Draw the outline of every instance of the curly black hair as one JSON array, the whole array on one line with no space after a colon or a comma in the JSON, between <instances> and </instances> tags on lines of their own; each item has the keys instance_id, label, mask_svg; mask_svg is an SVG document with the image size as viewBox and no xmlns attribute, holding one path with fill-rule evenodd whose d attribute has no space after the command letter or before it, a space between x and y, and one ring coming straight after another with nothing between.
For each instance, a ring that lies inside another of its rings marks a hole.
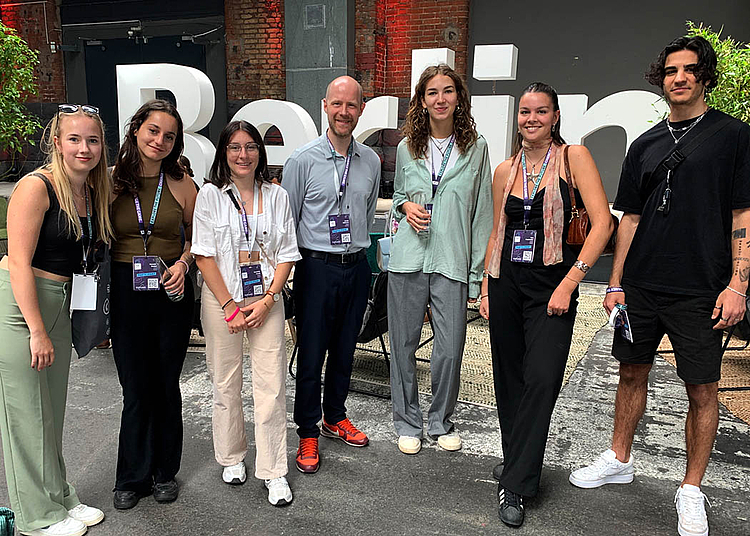
<instances>
[{"instance_id":1,"label":"curly black hair","mask_svg":"<svg viewBox=\"0 0 750 536\"><path fill-rule=\"evenodd\" d=\"M705 38L698 36L683 36L674 40L662 50L657 59L650 66L645 75L645 79L651 84L658 87L663 91L663 84L665 76L665 65L668 55L683 50L689 50L697 53L698 61L694 73L697 82L705 84L707 92L716 86L718 78L716 53L711 45Z\"/></svg>"}]
</instances>

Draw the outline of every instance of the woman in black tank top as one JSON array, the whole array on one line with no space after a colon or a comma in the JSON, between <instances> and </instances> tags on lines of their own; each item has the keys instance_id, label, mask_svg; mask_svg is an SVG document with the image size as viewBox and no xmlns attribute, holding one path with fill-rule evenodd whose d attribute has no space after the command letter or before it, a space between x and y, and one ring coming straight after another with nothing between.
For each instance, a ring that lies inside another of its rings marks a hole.
<instances>
[{"instance_id":1,"label":"woman in black tank top","mask_svg":"<svg viewBox=\"0 0 750 536\"><path fill-rule=\"evenodd\" d=\"M67 535L83 534L88 526L100 522L104 516L101 510L81 504L73 487L65 481L66 470L62 455L62 432L71 352L70 281L74 272L81 272L85 252L94 241L110 241L112 233L108 209L110 190L102 123L95 107L63 104L47 128L48 164L17 182L8 207L8 255L0 263L0 382L0 419L9 496L21 534L38 534L37 529L48 527L56 534Z\"/></svg>"},{"instance_id":2,"label":"woman in black tank top","mask_svg":"<svg viewBox=\"0 0 750 536\"><path fill-rule=\"evenodd\" d=\"M501 431L504 462L495 472L498 481L499 517L508 526L521 526L525 515L523 499L537 494L551 416L562 382L571 342L576 310L579 283L600 255L613 229L608 203L596 166L588 150L580 145L566 146L560 134L560 113L556 91L546 84L534 83L525 89L519 101L518 132L514 156L498 166L493 183L494 221L485 259L485 278L482 285L480 314L489 320L495 390ZM570 191L564 178L568 176L577 189L575 206L587 208L592 227L581 249L566 244L571 211ZM565 172L563 162L569 152L571 174Z\"/></svg>"}]
</instances>

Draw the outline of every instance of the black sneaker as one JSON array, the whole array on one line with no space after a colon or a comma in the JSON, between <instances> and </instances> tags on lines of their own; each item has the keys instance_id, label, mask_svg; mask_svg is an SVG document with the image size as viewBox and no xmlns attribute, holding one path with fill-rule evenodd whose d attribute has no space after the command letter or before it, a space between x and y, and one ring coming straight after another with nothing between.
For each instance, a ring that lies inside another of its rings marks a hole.
<instances>
[{"instance_id":1,"label":"black sneaker","mask_svg":"<svg viewBox=\"0 0 750 536\"><path fill-rule=\"evenodd\" d=\"M522 496L504 488L498 484L498 500L499 504L498 513L500 520L507 525L513 527L520 527L523 523L525 515Z\"/></svg>"},{"instance_id":2,"label":"black sneaker","mask_svg":"<svg viewBox=\"0 0 750 536\"><path fill-rule=\"evenodd\" d=\"M153 493L156 502L163 503L167 503L175 501L178 496L178 483L174 480L161 483L155 483Z\"/></svg>"}]
</instances>

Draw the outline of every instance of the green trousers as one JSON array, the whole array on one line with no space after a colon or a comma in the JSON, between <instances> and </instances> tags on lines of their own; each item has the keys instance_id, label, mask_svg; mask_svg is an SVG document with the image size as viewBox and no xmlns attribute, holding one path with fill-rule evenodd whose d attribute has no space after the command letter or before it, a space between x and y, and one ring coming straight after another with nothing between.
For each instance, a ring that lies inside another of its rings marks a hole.
<instances>
[{"instance_id":1,"label":"green trousers","mask_svg":"<svg viewBox=\"0 0 750 536\"><path fill-rule=\"evenodd\" d=\"M71 329L69 312L70 294L70 283L62 283L36 277L37 294L44 324L54 347L54 363L40 372L30 367L30 332L13 295L8 271L0 269L0 387L0 427L9 499L16 516L16 525L19 531L31 531L64 520L68 510L80 503L73 487L66 480L66 471L62 449L62 439L71 353Z\"/></svg>"}]
</instances>

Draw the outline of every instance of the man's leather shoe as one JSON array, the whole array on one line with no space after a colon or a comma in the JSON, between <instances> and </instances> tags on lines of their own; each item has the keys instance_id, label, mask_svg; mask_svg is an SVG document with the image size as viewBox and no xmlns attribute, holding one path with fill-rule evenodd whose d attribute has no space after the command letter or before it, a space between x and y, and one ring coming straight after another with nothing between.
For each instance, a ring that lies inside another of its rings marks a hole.
<instances>
[{"instance_id":1,"label":"man's leather shoe","mask_svg":"<svg viewBox=\"0 0 750 536\"><path fill-rule=\"evenodd\" d=\"M155 500L160 503L167 503L175 501L178 497L178 484L174 479L167 482L159 483L155 483L153 492Z\"/></svg>"},{"instance_id":2,"label":"man's leather shoe","mask_svg":"<svg viewBox=\"0 0 750 536\"><path fill-rule=\"evenodd\" d=\"M138 503L141 495L134 491L124 490L114 490L113 502L114 508L121 510L126 510L135 507Z\"/></svg>"}]
</instances>

